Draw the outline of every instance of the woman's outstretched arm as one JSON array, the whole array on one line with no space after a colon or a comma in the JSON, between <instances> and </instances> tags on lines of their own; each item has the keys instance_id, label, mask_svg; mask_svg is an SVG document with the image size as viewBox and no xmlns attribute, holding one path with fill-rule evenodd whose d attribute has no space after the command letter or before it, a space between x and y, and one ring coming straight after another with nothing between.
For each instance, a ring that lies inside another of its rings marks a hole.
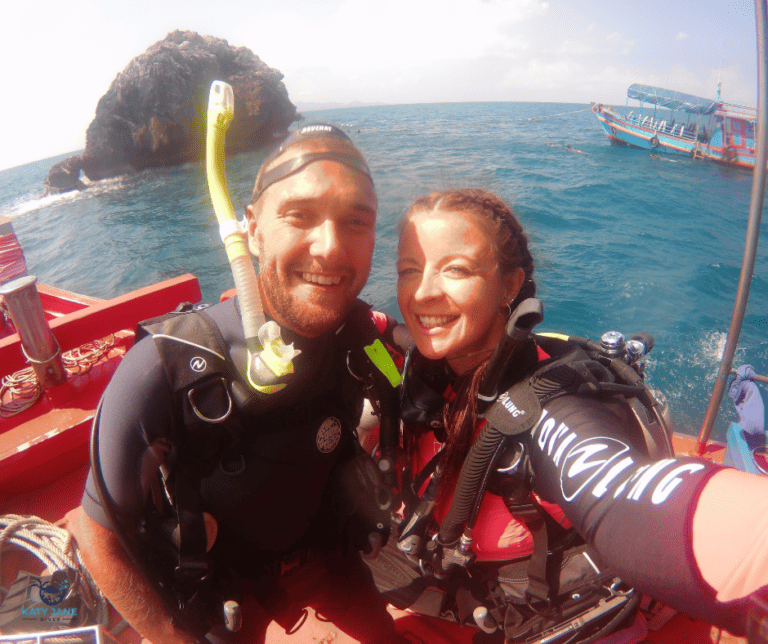
<instances>
[{"instance_id":1,"label":"woman's outstretched arm","mask_svg":"<svg viewBox=\"0 0 768 644\"><path fill-rule=\"evenodd\" d=\"M616 419L600 403L586 398L564 397L547 404L541 421L531 435L531 459L535 476L535 491L544 499L558 504L582 536L597 549L605 564L631 585L690 615L722 627L737 635L744 632L748 595L768 583L766 559L768 479L736 472L697 458L679 457L653 461L633 446Z\"/></svg>"}]
</instances>

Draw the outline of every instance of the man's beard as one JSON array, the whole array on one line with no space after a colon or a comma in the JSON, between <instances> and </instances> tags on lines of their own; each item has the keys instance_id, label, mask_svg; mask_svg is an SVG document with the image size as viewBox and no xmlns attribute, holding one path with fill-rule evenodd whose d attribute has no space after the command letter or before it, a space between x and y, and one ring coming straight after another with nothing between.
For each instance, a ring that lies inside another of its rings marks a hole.
<instances>
[{"instance_id":1,"label":"man's beard","mask_svg":"<svg viewBox=\"0 0 768 644\"><path fill-rule=\"evenodd\" d=\"M316 337L341 325L351 308L357 294L350 294L343 306L336 305L332 308L323 307L320 303L298 301L286 291L279 281L274 265L259 270L259 278L264 296L271 306L271 310L281 318L281 323L302 335L306 337Z\"/></svg>"}]
</instances>

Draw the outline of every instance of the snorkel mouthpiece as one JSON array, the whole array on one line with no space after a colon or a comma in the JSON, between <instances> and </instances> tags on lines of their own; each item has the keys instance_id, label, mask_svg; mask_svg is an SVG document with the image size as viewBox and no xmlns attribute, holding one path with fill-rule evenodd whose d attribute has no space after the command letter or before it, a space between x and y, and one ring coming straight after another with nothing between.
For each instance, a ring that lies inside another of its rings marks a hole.
<instances>
[{"instance_id":1,"label":"snorkel mouthpiece","mask_svg":"<svg viewBox=\"0 0 768 644\"><path fill-rule=\"evenodd\" d=\"M293 373L292 359L301 352L283 343L278 325L274 321L265 322L255 270L246 243L245 231L236 218L226 183L225 139L227 130L234 116L234 94L231 86L225 82L216 80L211 85L208 106L206 141L206 170L209 190L221 237L230 263L239 300L248 356L246 379L255 390L267 394L277 392L287 385L276 380Z\"/></svg>"},{"instance_id":2,"label":"snorkel mouthpiece","mask_svg":"<svg viewBox=\"0 0 768 644\"><path fill-rule=\"evenodd\" d=\"M258 333L259 344L264 348L258 352L253 361L252 375L258 380L261 386L267 386L277 378L293 373L292 358L299 354L300 350L294 349L293 344L287 345L282 341L280 328L276 322L270 320L262 325Z\"/></svg>"}]
</instances>

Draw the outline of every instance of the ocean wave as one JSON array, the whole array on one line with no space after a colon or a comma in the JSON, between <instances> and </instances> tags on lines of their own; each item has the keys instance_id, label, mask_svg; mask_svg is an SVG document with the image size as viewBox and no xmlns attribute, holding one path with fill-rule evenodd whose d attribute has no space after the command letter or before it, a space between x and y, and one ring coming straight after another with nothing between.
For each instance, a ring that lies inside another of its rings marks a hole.
<instances>
[{"instance_id":1,"label":"ocean wave","mask_svg":"<svg viewBox=\"0 0 768 644\"><path fill-rule=\"evenodd\" d=\"M12 219L52 206L60 204L69 204L88 199L123 188L123 177L117 177L94 182L85 181L87 190L78 190L47 196L28 194L21 196L7 204L0 205L0 215Z\"/></svg>"}]
</instances>

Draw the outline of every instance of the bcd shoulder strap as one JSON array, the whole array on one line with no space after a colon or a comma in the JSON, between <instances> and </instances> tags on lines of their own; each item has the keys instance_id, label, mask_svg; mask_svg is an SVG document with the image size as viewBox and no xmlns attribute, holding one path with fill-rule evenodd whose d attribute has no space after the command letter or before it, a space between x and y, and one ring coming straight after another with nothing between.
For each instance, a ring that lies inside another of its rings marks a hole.
<instances>
[{"instance_id":1,"label":"bcd shoulder strap","mask_svg":"<svg viewBox=\"0 0 768 644\"><path fill-rule=\"evenodd\" d=\"M379 465L388 485L394 483L396 454L399 444L399 392L397 388L401 382L401 376L390 352L384 344L381 331L375 321L369 306L357 299L341 332L345 334L347 343L348 367L353 376L360 380L371 403L380 420L380 454Z\"/></svg>"},{"instance_id":2,"label":"bcd shoulder strap","mask_svg":"<svg viewBox=\"0 0 768 644\"><path fill-rule=\"evenodd\" d=\"M179 428L171 438L175 453L174 464L170 478L173 508L178 524L175 541L178 551L178 558L175 574L177 581L184 583L196 583L209 578L211 565L206 556L207 544L205 520L200 503L199 488L200 479L209 472L222 448L224 429L223 423L228 420L233 410L232 397L229 390L229 382L237 378L237 371L228 359L228 348L216 323L200 306L182 305L176 311L139 323L137 330L137 341L146 335L152 337L160 357L180 413Z\"/></svg>"},{"instance_id":3,"label":"bcd shoulder strap","mask_svg":"<svg viewBox=\"0 0 768 644\"><path fill-rule=\"evenodd\" d=\"M550 358L536 363L525 378L517 380L485 413L486 421L507 436L525 433L534 427L541 415L542 408L547 402L564 395L590 396L611 395L632 412L638 421L649 452L653 455L657 432L651 432L641 417L640 409L647 405L646 387L637 385L639 378L625 378L618 366L609 361L600 362L577 344L562 339L536 336ZM527 595L532 599L548 602L552 601L557 592L557 576L554 572L559 566L553 566L553 555L547 525L550 521L546 512L534 501L535 511L519 518L525 522L533 537L534 549L527 565ZM624 370L631 368L624 363Z\"/></svg>"},{"instance_id":4,"label":"bcd shoulder strap","mask_svg":"<svg viewBox=\"0 0 768 644\"><path fill-rule=\"evenodd\" d=\"M137 340L144 335L149 335L153 338L167 373L168 379L174 392L178 392L206 378L219 374L230 377L236 377L236 371L228 358L228 348L216 323L202 308L191 308L177 311L139 323L137 331Z\"/></svg>"}]
</instances>

